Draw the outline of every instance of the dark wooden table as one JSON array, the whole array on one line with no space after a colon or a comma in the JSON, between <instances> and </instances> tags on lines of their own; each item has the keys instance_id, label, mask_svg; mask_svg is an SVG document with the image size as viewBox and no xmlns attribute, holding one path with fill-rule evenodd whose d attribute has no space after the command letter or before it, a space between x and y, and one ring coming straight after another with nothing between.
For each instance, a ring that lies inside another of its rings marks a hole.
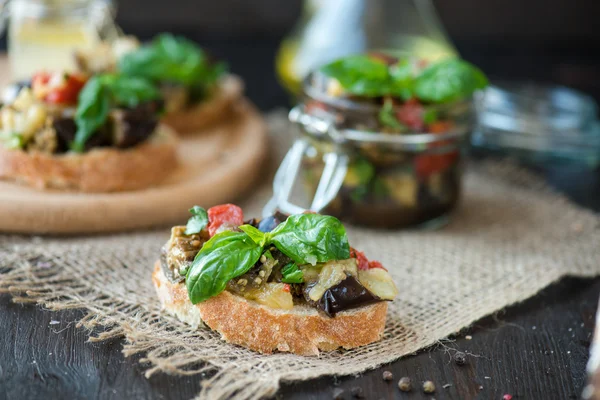
<instances>
[{"instance_id":1,"label":"dark wooden table","mask_svg":"<svg viewBox=\"0 0 600 400\"><path fill-rule=\"evenodd\" d=\"M326 378L294 384L283 384L278 396L282 399L331 399L334 388L344 389L344 399L352 399L352 388L360 387L367 399L472 399L502 399L504 394L511 394L514 399L538 399L545 400L579 398L585 381L585 370L600 286L600 280L583 280L570 278L547 288L534 298L484 319L445 343L356 377ZM147 381L137 357L126 359L121 354L121 340L115 340L103 343L88 343L86 332L75 328L76 321L83 315L82 311L49 312L32 305L25 306L13 304L8 296L0 296L0 399L188 399L199 393L201 377L175 377L158 374ZM287 99L274 80L272 62L277 42L276 38L257 42L243 41L212 44L216 53L232 62L233 70L246 78L250 96L264 109L285 103ZM551 184L585 207L600 211L600 172L574 167L558 167L540 170ZM400 393L396 382L402 376L410 376L416 387L410 394ZM436 394L426 397L419 388L424 380L432 380L436 386ZM457 366L451 356L457 351L467 352L467 365ZM393 382L384 382L382 374L387 369L395 375Z\"/></svg>"}]
</instances>

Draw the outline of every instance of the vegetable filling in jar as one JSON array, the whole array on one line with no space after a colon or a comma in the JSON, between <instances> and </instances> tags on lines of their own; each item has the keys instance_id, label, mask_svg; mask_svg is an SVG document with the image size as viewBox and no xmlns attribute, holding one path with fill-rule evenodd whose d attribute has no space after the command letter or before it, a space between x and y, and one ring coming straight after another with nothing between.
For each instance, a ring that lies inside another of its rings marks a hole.
<instances>
[{"instance_id":1,"label":"vegetable filling in jar","mask_svg":"<svg viewBox=\"0 0 600 400\"><path fill-rule=\"evenodd\" d=\"M462 151L473 126L475 115L475 93L487 85L487 79L479 69L462 60L452 59L429 63L407 57L397 58L380 54L368 54L344 58L327 65L309 75L304 84L300 104L290 112L290 120L300 125L302 135L298 142L304 143L299 170L303 184L309 195L316 195L313 205L320 203L322 210L311 207L312 211L322 211L352 223L377 227L393 228L443 222L450 211L456 206L460 193ZM327 160L334 157L335 165ZM329 195L326 200L320 199L325 194Z\"/></svg>"}]
</instances>

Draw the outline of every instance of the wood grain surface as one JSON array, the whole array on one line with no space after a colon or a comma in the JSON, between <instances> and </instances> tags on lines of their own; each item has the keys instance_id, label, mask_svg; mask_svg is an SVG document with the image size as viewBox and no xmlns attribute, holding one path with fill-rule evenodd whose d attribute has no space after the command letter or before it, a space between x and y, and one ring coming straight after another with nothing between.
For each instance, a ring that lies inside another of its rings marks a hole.
<instances>
[{"instance_id":1,"label":"wood grain surface","mask_svg":"<svg viewBox=\"0 0 600 400\"><path fill-rule=\"evenodd\" d=\"M329 377L293 384L284 384L277 398L288 400L330 400L334 389L344 389L343 399L353 399L352 388L360 387L366 399L458 399L502 399L503 394L512 394L513 399L558 400L579 398L585 381L585 365L593 327L594 313L600 289L600 280L584 280L568 279L545 290L535 298L478 322L470 329L444 343L356 377L333 378ZM158 374L148 379L143 377L144 365L138 363L139 357L124 359L120 339L102 343L89 343L85 330L75 328L76 322L84 314L80 311L48 312L37 307L12 304L7 296L0 296L0 324L3 334L0 340L0 400L9 399L192 399L200 389L202 376L173 376ZM410 376L415 387L410 393L401 393L397 386L398 378ZM431 396L423 394L420 387L423 380L433 380L437 391ZM452 358L456 351L467 352L467 363L462 366L456 365ZM384 370L393 372L394 380L388 383L381 378ZM471 334L472 340L464 339Z\"/></svg>"}]
</instances>

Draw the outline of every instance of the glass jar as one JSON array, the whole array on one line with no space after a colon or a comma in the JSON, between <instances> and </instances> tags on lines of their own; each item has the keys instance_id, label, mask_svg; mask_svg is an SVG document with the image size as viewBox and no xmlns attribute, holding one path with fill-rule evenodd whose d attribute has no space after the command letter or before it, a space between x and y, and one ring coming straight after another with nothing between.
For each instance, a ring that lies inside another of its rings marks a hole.
<instances>
[{"instance_id":1,"label":"glass jar","mask_svg":"<svg viewBox=\"0 0 600 400\"><path fill-rule=\"evenodd\" d=\"M92 48L106 35L112 36L117 29L114 23L114 12L111 1L101 0L9 0L4 7L3 23L8 19L8 50L13 79L17 80L26 79L39 70L71 70L75 68L73 54L74 49L87 49Z\"/></svg>"},{"instance_id":2,"label":"glass jar","mask_svg":"<svg viewBox=\"0 0 600 400\"><path fill-rule=\"evenodd\" d=\"M420 111L435 116L435 122L422 129L415 129L402 133L393 133L381 128L378 116L383 106L370 103L364 103L346 98L333 97L327 94L327 78L313 74L305 81L301 103L290 112L290 120L299 126L302 134L281 167L274 184L275 197L270 206L276 205L282 212L296 212L286 198L288 194L282 187L290 186L298 174L309 196L315 196L310 209L333 215L354 224L386 228L417 226L435 226L446 221L448 215L455 207L460 196L462 154L475 121L475 103L473 98L440 105L426 105ZM290 158L299 157L295 150L301 149L301 160L297 161L297 169L292 168Z\"/></svg>"}]
</instances>

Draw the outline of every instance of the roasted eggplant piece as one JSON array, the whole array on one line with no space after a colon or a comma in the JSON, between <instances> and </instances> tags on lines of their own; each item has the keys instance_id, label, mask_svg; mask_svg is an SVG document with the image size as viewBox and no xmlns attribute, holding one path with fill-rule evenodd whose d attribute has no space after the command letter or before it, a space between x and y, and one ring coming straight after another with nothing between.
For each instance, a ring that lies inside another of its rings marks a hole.
<instances>
[{"instance_id":1,"label":"roasted eggplant piece","mask_svg":"<svg viewBox=\"0 0 600 400\"><path fill-rule=\"evenodd\" d=\"M174 226L171 231L171 238L161 250L161 266L165 275L171 282L176 283L183 281L187 270L191 265L196 255L199 251L204 243L208 238L208 234L205 230L198 234L186 235L185 232L186 226Z\"/></svg>"},{"instance_id":2,"label":"roasted eggplant piece","mask_svg":"<svg viewBox=\"0 0 600 400\"><path fill-rule=\"evenodd\" d=\"M150 104L141 105L133 109L122 109L114 110L111 114L113 122L113 145L118 148L130 148L146 140L153 134L155 129L158 124L158 120L154 115L157 106Z\"/></svg>"},{"instance_id":3,"label":"roasted eggplant piece","mask_svg":"<svg viewBox=\"0 0 600 400\"><path fill-rule=\"evenodd\" d=\"M339 312L363 306L377 302L381 300L364 287L354 276L348 275L346 278L336 285L326 290L321 299L313 304L319 309L332 318Z\"/></svg>"},{"instance_id":4,"label":"roasted eggplant piece","mask_svg":"<svg viewBox=\"0 0 600 400\"><path fill-rule=\"evenodd\" d=\"M56 152L59 153L63 153L69 151L70 145L76 137L77 127L73 118L58 118L53 121L53 127L56 132L57 143ZM111 141L109 133L111 128L108 123L97 132L97 133L93 135L86 141L85 146L86 151L96 147L106 147L111 145Z\"/></svg>"}]
</instances>

